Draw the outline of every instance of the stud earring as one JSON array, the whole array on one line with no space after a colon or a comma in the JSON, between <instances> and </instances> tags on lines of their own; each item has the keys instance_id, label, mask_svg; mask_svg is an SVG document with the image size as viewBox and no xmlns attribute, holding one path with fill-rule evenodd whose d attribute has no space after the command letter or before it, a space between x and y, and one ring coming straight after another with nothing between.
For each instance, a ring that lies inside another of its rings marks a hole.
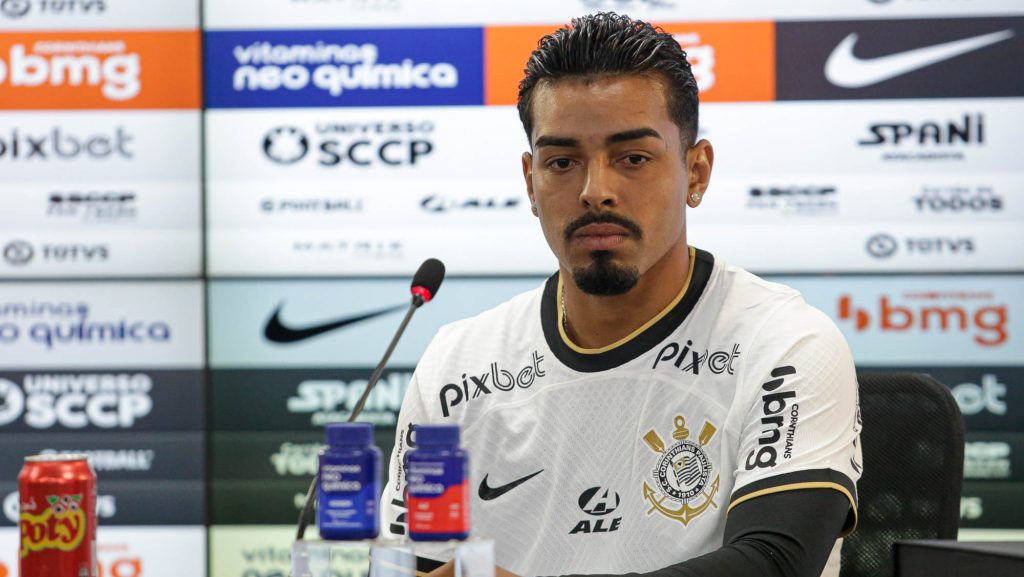
<instances>
[{"instance_id":1,"label":"stud earring","mask_svg":"<svg viewBox=\"0 0 1024 577\"><path fill-rule=\"evenodd\" d=\"M695 203L699 203L701 199L701 195L698 193L692 193L689 198L690 198L691 202Z\"/></svg>"}]
</instances>

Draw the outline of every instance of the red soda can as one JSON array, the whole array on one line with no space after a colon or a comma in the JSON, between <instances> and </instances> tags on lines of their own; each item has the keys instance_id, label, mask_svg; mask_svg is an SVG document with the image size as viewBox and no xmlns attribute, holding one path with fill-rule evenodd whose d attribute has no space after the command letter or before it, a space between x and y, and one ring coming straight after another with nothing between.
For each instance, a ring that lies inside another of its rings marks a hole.
<instances>
[{"instance_id":1,"label":"red soda can","mask_svg":"<svg viewBox=\"0 0 1024 577\"><path fill-rule=\"evenodd\" d=\"M96 475L83 454L53 454L26 457L24 465L19 475L20 531L19 576L24 577L97 577L96 550Z\"/></svg>"}]
</instances>

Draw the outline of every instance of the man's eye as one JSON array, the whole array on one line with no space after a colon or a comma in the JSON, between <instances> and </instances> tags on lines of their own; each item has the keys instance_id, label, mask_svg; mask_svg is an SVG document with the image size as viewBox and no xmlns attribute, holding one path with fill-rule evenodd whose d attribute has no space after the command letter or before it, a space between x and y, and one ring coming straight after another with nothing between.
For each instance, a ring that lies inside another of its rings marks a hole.
<instances>
[{"instance_id":1,"label":"man's eye","mask_svg":"<svg viewBox=\"0 0 1024 577\"><path fill-rule=\"evenodd\" d=\"M639 166L649 161L649 158L643 155L633 154L625 157L625 161L628 165L635 166Z\"/></svg>"},{"instance_id":2,"label":"man's eye","mask_svg":"<svg viewBox=\"0 0 1024 577\"><path fill-rule=\"evenodd\" d=\"M561 170L565 170L571 167L573 163L571 159L565 158L558 158L549 162L549 167Z\"/></svg>"}]
</instances>

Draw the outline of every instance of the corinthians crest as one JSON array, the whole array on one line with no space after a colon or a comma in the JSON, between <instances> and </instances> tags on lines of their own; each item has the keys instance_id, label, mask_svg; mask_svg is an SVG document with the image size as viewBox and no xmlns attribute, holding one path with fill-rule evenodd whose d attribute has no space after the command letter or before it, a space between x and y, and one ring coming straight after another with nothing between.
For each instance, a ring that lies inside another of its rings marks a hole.
<instances>
[{"instance_id":1,"label":"corinthians crest","mask_svg":"<svg viewBox=\"0 0 1024 577\"><path fill-rule=\"evenodd\" d=\"M656 430L650 429L643 438L650 449L660 456L652 472L653 489L645 480L643 487L643 496L651 505L647 515L657 511L669 518L679 520L684 526L702 514L710 507L719 507L714 499L719 489L720 476L716 474L712 480L713 467L704 449L718 429L709 422L705 421L695 442L689 439L690 434L683 416L675 416L672 437L676 442L667 446Z\"/></svg>"}]
</instances>

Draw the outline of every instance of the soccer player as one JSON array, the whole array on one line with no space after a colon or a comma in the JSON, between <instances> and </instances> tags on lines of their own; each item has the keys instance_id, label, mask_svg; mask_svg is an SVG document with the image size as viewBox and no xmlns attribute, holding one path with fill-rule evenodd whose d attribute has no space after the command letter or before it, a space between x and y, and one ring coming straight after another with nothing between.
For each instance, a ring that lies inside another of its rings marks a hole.
<instances>
[{"instance_id":1,"label":"soccer player","mask_svg":"<svg viewBox=\"0 0 1024 577\"><path fill-rule=\"evenodd\" d=\"M672 37L643 22L605 12L581 18L543 38L529 60L519 93L519 113L530 142L521 164L530 201L560 268L543 285L484 313L442 328L424 353L404 400L382 506L384 532L405 534L402 458L415 438L410 429L420 423L459 424L471 458L473 535L494 540L501 574L540 575L641 573L660 576L837 576L840 537L856 525L856 481L861 473L857 387L850 349L833 323L790 288L763 280L686 243L685 210L698 208L708 188L714 159L711 143L697 139L697 88L684 52ZM437 574L452 573L448 563Z\"/></svg>"}]
</instances>

